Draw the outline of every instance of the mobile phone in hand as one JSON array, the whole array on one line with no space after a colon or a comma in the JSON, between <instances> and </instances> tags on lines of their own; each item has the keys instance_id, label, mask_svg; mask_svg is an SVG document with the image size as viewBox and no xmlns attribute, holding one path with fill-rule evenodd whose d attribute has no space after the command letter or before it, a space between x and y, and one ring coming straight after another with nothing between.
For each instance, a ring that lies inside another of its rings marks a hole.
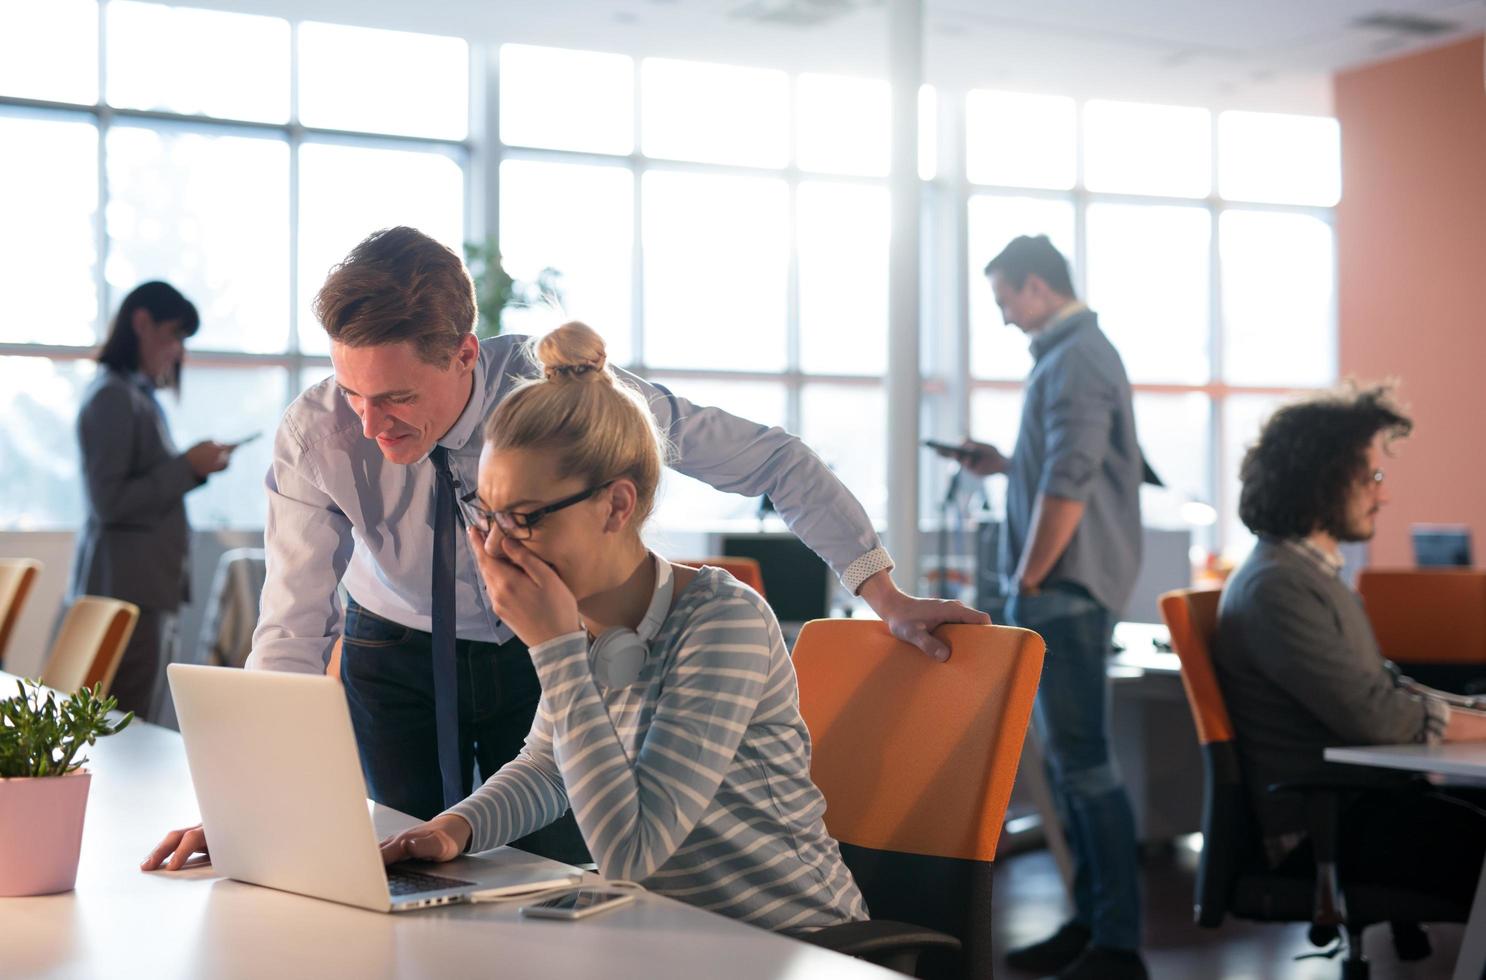
<instances>
[{"instance_id":1,"label":"mobile phone in hand","mask_svg":"<svg viewBox=\"0 0 1486 980\"><path fill-rule=\"evenodd\" d=\"M955 456L957 458L965 457L971 455L972 451L961 445L957 445L931 439L925 439L921 442L925 447Z\"/></svg>"}]
</instances>

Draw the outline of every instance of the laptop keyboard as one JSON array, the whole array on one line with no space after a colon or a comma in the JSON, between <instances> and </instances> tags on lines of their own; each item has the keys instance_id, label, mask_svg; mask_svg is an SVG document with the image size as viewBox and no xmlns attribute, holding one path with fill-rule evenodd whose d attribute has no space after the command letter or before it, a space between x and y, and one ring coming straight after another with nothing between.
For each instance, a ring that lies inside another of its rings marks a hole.
<instances>
[{"instance_id":1,"label":"laptop keyboard","mask_svg":"<svg viewBox=\"0 0 1486 980\"><path fill-rule=\"evenodd\" d=\"M387 873L388 886L392 897L396 897L419 893L473 886L475 882L405 870L396 870L388 868Z\"/></svg>"}]
</instances>

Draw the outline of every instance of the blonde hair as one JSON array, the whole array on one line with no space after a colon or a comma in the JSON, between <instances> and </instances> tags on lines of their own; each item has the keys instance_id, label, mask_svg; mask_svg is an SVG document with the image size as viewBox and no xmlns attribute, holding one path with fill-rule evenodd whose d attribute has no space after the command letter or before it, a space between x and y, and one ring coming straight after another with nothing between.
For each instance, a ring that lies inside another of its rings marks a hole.
<instances>
[{"instance_id":1,"label":"blonde hair","mask_svg":"<svg viewBox=\"0 0 1486 980\"><path fill-rule=\"evenodd\" d=\"M529 345L528 353L542 370L542 377L525 381L501 402L486 424L484 436L488 448L497 451L534 449L554 451L559 456L558 477L578 476L591 486L622 477L631 480L637 488L637 504L631 527L638 531L652 511L667 449L641 393L608 368L603 338L588 325L575 321L564 324Z\"/></svg>"}]
</instances>

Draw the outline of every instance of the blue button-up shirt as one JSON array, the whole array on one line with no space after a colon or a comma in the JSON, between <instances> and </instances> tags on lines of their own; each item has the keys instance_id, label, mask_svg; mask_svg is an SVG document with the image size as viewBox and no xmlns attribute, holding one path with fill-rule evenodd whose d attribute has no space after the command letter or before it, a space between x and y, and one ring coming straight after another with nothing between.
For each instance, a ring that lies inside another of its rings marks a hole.
<instances>
[{"instance_id":1,"label":"blue button-up shirt","mask_svg":"<svg viewBox=\"0 0 1486 980\"><path fill-rule=\"evenodd\" d=\"M248 667L318 673L341 628L343 612L335 590L341 581L356 601L378 616L424 631L430 631L435 470L428 458L410 465L392 464L362 432L361 421L330 378L307 389L287 410L276 432L273 460L266 482L269 506L266 528L267 577ZM794 435L735 417L716 408L696 406L660 387L620 372L640 390L675 449L673 469L725 491L752 496L767 493L790 528L829 563L853 593L871 573L892 566L865 511L823 462ZM517 383L538 373L536 364L524 354L525 337L506 335L482 341L469 404L438 444L445 447L461 494L476 487L483 422ZM472 553L461 547L456 568L457 635L461 638L504 643L513 634L491 611Z\"/></svg>"},{"instance_id":2,"label":"blue button-up shirt","mask_svg":"<svg viewBox=\"0 0 1486 980\"><path fill-rule=\"evenodd\" d=\"M1009 589L1019 587L1012 578L1032 532L1031 519L1039 494L1085 503L1085 512L1071 540L1043 583L1069 582L1084 587L1103 605L1118 613L1128 603L1141 560L1142 536L1139 493L1143 461L1137 441L1130 385L1120 356L1098 326L1096 314L1079 305L1066 311L1030 341L1035 363L1027 381L1019 432L1008 475L1005 532L1000 539L1000 565Z\"/></svg>"}]
</instances>

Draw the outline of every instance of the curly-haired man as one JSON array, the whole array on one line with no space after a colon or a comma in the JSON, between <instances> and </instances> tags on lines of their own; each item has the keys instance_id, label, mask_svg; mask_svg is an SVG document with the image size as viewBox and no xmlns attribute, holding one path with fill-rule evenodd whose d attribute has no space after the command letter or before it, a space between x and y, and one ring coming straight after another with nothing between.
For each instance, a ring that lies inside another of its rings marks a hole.
<instances>
[{"instance_id":1,"label":"curly-haired man","mask_svg":"<svg viewBox=\"0 0 1486 980\"><path fill-rule=\"evenodd\" d=\"M1276 410L1241 463L1240 517L1259 542L1223 590L1214 659L1270 865L1301 876L1314 873L1302 799L1265 791L1272 784L1311 777L1328 768L1322 752L1330 746L1486 739L1486 715L1450 707L1432 691L1405 678L1382 656L1362 604L1341 577L1340 543L1371 540L1380 508L1388 501L1382 464L1391 442L1409 435L1412 425L1383 386L1321 396ZM1349 882L1385 882L1470 905L1486 845L1486 814L1451 791L1448 795L1411 776L1386 770L1347 769L1347 776L1378 785L1347 802L1340 821L1339 860Z\"/></svg>"}]
</instances>

